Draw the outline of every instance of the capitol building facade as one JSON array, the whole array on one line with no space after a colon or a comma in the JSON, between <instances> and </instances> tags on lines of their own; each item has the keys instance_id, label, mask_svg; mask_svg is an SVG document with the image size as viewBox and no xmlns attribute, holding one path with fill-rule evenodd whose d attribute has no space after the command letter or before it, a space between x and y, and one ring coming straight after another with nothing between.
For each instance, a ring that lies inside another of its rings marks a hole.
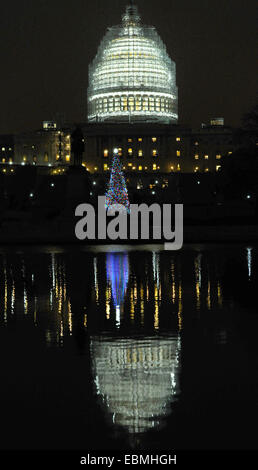
<instances>
[{"instance_id":1,"label":"capitol building facade","mask_svg":"<svg viewBox=\"0 0 258 470\"><path fill-rule=\"evenodd\" d=\"M87 110L85 102L85 121L80 125L84 138L83 166L90 173L108 178L114 149L118 149L124 172L130 175L131 180L135 178L159 174L190 173L216 173L220 171L223 157L230 154L237 148L245 145L239 141L239 133L230 127L224 125L224 118L216 118L194 130L178 123L178 90L176 76L176 64L169 56L166 47L154 26L146 26L142 21L136 5L131 1L124 11L120 24L108 28L89 67L88 73ZM73 162L73 154L71 148L71 135L74 129L74 124L51 121L44 121L42 129L11 136L0 136L0 163L4 172L15 172L13 164L49 167L48 171L60 174Z\"/></svg>"}]
</instances>

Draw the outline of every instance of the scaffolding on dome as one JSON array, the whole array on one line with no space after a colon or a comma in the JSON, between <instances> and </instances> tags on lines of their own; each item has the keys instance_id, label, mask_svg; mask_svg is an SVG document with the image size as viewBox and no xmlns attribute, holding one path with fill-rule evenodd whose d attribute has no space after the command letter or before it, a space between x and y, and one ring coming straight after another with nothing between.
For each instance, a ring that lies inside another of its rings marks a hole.
<instances>
[{"instance_id":1,"label":"scaffolding on dome","mask_svg":"<svg viewBox=\"0 0 258 470\"><path fill-rule=\"evenodd\" d=\"M122 18L122 24L109 28L100 45L96 56L89 68L88 109L88 120L98 122L109 120L118 122L129 121L143 121L176 122L178 118L178 90L176 84L176 66L167 53L166 47L154 27L143 25L136 6L131 2Z\"/></svg>"}]
</instances>

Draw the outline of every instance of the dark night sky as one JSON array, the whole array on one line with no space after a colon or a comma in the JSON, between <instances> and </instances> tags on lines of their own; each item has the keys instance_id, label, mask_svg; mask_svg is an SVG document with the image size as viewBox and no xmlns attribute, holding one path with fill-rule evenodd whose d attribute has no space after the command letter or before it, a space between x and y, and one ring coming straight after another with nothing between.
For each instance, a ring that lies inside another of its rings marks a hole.
<instances>
[{"instance_id":1,"label":"dark night sky","mask_svg":"<svg viewBox=\"0 0 258 470\"><path fill-rule=\"evenodd\" d=\"M100 41L107 27L119 23L121 14L128 1L124 0L11 0L1 2L0 31L1 96L0 101L0 134L41 127L41 120L54 118L56 112L65 113L67 121L80 121L86 118L86 96L88 63L93 59ZM257 101L257 0L138 0L137 3L144 23L154 25L166 44L170 55L177 63L177 82L179 89L179 110L181 123L196 126L214 116L224 116L227 124L239 125L241 116L246 111Z\"/></svg>"}]
</instances>

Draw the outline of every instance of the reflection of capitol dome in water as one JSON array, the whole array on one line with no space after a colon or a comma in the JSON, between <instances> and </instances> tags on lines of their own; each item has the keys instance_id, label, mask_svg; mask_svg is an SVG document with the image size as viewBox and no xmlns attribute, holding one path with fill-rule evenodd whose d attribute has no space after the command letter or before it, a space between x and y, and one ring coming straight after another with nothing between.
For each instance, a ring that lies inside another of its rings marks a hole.
<instances>
[{"instance_id":1,"label":"reflection of capitol dome in water","mask_svg":"<svg viewBox=\"0 0 258 470\"><path fill-rule=\"evenodd\" d=\"M98 394L102 397L109 413L113 415L113 423L124 426L132 434L142 433L154 427L161 426L164 419L169 413L171 403L179 391L178 379L180 342L179 337L155 337L110 340L106 337L93 337L91 341L91 350L93 373Z\"/></svg>"},{"instance_id":2,"label":"reflection of capitol dome in water","mask_svg":"<svg viewBox=\"0 0 258 470\"><path fill-rule=\"evenodd\" d=\"M163 123L176 122L178 118L177 105L178 90L176 84L176 64L171 60L161 39L153 26L142 25L138 12L137 7L131 4L127 8L120 25L109 28L100 45L96 56L89 68L88 111L88 121L110 121L119 122L131 120L142 121L158 121Z\"/></svg>"}]
</instances>

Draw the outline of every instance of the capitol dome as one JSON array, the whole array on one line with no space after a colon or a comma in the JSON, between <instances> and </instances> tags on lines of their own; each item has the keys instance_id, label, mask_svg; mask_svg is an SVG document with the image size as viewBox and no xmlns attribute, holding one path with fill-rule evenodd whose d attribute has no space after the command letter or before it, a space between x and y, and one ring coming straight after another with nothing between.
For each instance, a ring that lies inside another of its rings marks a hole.
<instances>
[{"instance_id":1,"label":"capitol dome","mask_svg":"<svg viewBox=\"0 0 258 470\"><path fill-rule=\"evenodd\" d=\"M167 54L166 47L153 26L142 25L136 6L131 2L122 18L122 24L108 29L100 45L96 56L89 68L88 109L88 121L93 122L109 121L114 122L131 122L138 121L167 123L177 122L178 116L177 106L178 98L178 90L176 84L176 65Z\"/></svg>"}]
</instances>

